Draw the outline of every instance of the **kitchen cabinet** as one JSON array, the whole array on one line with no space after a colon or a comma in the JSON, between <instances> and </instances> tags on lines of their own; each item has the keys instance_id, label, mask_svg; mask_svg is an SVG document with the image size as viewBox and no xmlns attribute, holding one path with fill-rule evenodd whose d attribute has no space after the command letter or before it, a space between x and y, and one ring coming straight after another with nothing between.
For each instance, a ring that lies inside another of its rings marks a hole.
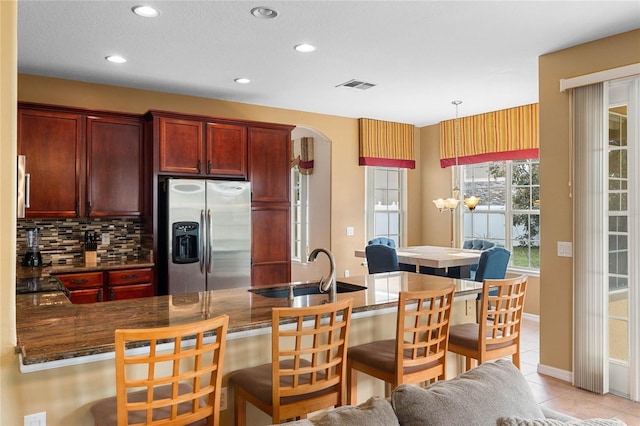
<instances>
[{"instance_id":1,"label":"kitchen cabinet","mask_svg":"<svg viewBox=\"0 0 640 426\"><path fill-rule=\"evenodd\" d=\"M43 105L20 103L18 109L18 154L26 155L26 172L30 174L29 205L26 210L26 218L110 217L139 216L143 214L145 196L144 191L145 156L142 120L140 116L136 115L92 111Z\"/></svg>"},{"instance_id":2,"label":"kitchen cabinet","mask_svg":"<svg viewBox=\"0 0 640 426\"><path fill-rule=\"evenodd\" d=\"M75 304L93 303L103 301L103 272L91 272L89 273L84 273L62 274L56 276L62 283L67 290L70 301Z\"/></svg>"},{"instance_id":3,"label":"kitchen cabinet","mask_svg":"<svg viewBox=\"0 0 640 426\"><path fill-rule=\"evenodd\" d=\"M143 209L143 172L144 168L143 157L144 153L142 123L138 117L117 117L89 116L87 120L87 162L86 215L92 217L104 217L141 216Z\"/></svg>"},{"instance_id":4,"label":"kitchen cabinet","mask_svg":"<svg viewBox=\"0 0 640 426\"><path fill-rule=\"evenodd\" d=\"M109 297L109 300L120 300L144 297L150 297L155 295L153 283L153 272L151 268L143 269L121 270L115 271L106 271L107 277L106 283Z\"/></svg>"},{"instance_id":5,"label":"kitchen cabinet","mask_svg":"<svg viewBox=\"0 0 640 426\"><path fill-rule=\"evenodd\" d=\"M67 290L70 301L75 304L92 303L107 301L129 299L154 296L155 294L152 268L136 268L130 269L90 272L68 273L55 275L62 283Z\"/></svg>"},{"instance_id":6,"label":"kitchen cabinet","mask_svg":"<svg viewBox=\"0 0 640 426\"><path fill-rule=\"evenodd\" d=\"M289 201L290 191L290 167L291 147L289 130L253 127L249 131L249 167L252 186L252 286L261 286L289 282L291 277L290 205Z\"/></svg>"},{"instance_id":7,"label":"kitchen cabinet","mask_svg":"<svg viewBox=\"0 0 640 426\"><path fill-rule=\"evenodd\" d=\"M81 114L70 112L52 111L28 108L18 108L17 143L17 154L26 156L26 172L30 175L29 190L29 205L26 211L26 217L75 217L79 215L84 189L84 148L85 120Z\"/></svg>"},{"instance_id":8,"label":"kitchen cabinet","mask_svg":"<svg viewBox=\"0 0 640 426\"><path fill-rule=\"evenodd\" d=\"M244 125L222 122L207 121L205 117L171 116L161 115L157 112L150 112L147 118L153 120L156 131L158 151L158 172L163 174L180 175L196 175L204 177L230 177L247 178L247 131Z\"/></svg>"}]
</instances>

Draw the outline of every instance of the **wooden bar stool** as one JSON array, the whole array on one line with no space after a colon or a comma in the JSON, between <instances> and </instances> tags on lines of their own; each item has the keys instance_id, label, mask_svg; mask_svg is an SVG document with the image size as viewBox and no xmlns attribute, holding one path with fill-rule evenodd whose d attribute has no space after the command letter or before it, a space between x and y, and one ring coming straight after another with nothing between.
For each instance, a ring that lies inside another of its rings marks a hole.
<instances>
[{"instance_id":1,"label":"wooden bar stool","mask_svg":"<svg viewBox=\"0 0 640 426\"><path fill-rule=\"evenodd\" d=\"M396 335L396 339L377 341L353 347L348 350L347 360L349 401L350 405L357 405L357 372L359 371L385 381L392 389L403 383L415 384L435 379L444 379L446 368L446 361L450 316L455 286L451 285L438 290L407 292L400 292L399 296Z\"/></svg>"},{"instance_id":2,"label":"wooden bar stool","mask_svg":"<svg viewBox=\"0 0 640 426\"><path fill-rule=\"evenodd\" d=\"M229 318L226 314L208 320L181 325L157 328L115 330L116 396L97 401L91 408L96 426L119 425L185 425L192 424L213 426L219 423L220 392L227 331Z\"/></svg>"},{"instance_id":3,"label":"wooden bar stool","mask_svg":"<svg viewBox=\"0 0 640 426\"><path fill-rule=\"evenodd\" d=\"M478 323L468 323L451 326L449 337L449 350L466 357L466 370L471 369L473 358L480 364L487 361L511 355L513 364L520 368L520 335L521 321L527 285L527 276L523 275L515 278L496 280L485 279L483 285Z\"/></svg>"},{"instance_id":4,"label":"wooden bar stool","mask_svg":"<svg viewBox=\"0 0 640 426\"><path fill-rule=\"evenodd\" d=\"M243 369L233 372L228 381L234 385L234 425L244 426L246 422L246 402L250 403L271 416L274 425L285 419L304 418L310 413L324 408L345 405L346 348L352 308L352 299L305 308L273 308L272 313L272 363Z\"/></svg>"}]
</instances>

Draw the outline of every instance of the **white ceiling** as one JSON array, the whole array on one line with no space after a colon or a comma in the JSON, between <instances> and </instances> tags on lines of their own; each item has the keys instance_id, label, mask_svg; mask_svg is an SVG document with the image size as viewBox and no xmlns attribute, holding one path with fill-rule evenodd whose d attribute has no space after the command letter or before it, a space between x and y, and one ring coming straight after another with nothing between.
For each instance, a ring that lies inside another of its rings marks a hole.
<instances>
[{"instance_id":1,"label":"white ceiling","mask_svg":"<svg viewBox=\"0 0 640 426\"><path fill-rule=\"evenodd\" d=\"M538 102L538 56L640 27L640 1L215 1L46 1L18 0L18 66L21 73L34 74L219 99L356 118L362 117L422 125L433 124L456 116L451 100L462 100L459 116L464 116ZM137 4L153 5L161 10L161 16L152 19L135 16L130 9ZM259 5L275 9L279 14L274 20L256 19L249 11ZM353 78L378 85L364 92L336 86ZM314 44L318 50L307 54L295 53L293 46L302 42ZM106 55L123 55L129 62L118 65L105 61ZM234 77L249 77L253 82L247 86L234 83Z\"/></svg>"}]
</instances>

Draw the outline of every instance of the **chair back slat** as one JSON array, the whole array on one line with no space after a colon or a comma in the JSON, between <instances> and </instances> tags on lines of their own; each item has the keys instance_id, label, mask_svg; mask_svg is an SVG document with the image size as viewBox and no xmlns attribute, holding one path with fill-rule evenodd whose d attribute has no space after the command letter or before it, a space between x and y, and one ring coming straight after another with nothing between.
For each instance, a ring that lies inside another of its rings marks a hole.
<instances>
[{"instance_id":1,"label":"chair back slat","mask_svg":"<svg viewBox=\"0 0 640 426\"><path fill-rule=\"evenodd\" d=\"M490 280L484 281L479 324L479 336L487 336L483 338L479 338L480 350L486 350L497 345L519 345L521 323L527 284L526 275L514 279Z\"/></svg>"}]
</instances>

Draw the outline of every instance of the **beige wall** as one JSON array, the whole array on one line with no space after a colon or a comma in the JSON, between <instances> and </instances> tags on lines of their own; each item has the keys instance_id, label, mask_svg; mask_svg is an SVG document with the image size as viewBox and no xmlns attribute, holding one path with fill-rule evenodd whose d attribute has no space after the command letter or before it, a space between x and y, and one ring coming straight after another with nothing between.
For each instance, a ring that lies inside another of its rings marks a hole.
<instances>
[{"instance_id":1,"label":"beige wall","mask_svg":"<svg viewBox=\"0 0 640 426\"><path fill-rule=\"evenodd\" d=\"M565 371L572 371L572 258L557 257L557 241L573 241L572 222L573 214L572 201L569 195L569 109L568 94L559 92L559 80L640 62L640 29L542 56L539 60L540 149L541 203L541 234L540 323L540 361L543 365Z\"/></svg>"}]
</instances>

